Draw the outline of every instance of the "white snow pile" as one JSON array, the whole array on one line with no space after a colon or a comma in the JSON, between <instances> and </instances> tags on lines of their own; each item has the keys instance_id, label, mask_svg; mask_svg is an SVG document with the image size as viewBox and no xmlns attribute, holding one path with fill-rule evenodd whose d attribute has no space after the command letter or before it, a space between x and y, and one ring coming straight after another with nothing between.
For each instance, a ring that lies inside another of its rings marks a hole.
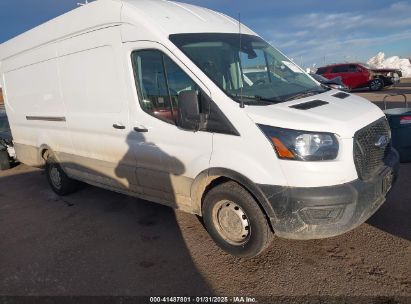
<instances>
[{"instance_id":1,"label":"white snow pile","mask_svg":"<svg viewBox=\"0 0 411 304\"><path fill-rule=\"evenodd\" d=\"M397 56L395 56L389 57L385 59L385 55L383 52L379 52L377 55L371 58L367 61L367 64L371 66L373 68L386 68L397 69L401 70L402 74L402 77L406 77L407 78L411 77L411 63L409 59L401 58Z\"/></svg>"}]
</instances>

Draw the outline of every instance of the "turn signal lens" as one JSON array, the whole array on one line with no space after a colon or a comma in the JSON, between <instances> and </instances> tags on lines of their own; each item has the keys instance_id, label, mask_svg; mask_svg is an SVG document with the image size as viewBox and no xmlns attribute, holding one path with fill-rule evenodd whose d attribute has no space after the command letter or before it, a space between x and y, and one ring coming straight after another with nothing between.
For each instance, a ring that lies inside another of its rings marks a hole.
<instances>
[{"instance_id":1,"label":"turn signal lens","mask_svg":"<svg viewBox=\"0 0 411 304\"><path fill-rule=\"evenodd\" d=\"M291 159L295 159L295 157L293 153L277 138L275 137L271 137L271 139L278 154L281 158Z\"/></svg>"}]
</instances>

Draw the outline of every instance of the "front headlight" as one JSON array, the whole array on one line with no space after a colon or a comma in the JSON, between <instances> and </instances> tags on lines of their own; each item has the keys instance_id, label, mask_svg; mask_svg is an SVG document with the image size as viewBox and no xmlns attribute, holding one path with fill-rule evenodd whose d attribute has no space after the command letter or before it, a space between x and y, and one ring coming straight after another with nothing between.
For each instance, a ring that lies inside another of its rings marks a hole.
<instances>
[{"instance_id":1,"label":"front headlight","mask_svg":"<svg viewBox=\"0 0 411 304\"><path fill-rule=\"evenodd\" d=\"M330 133L325 133L295 130L279 128L263 125L258 125L263 132L273 145L274 148L279 158L291 160L309 161L332 160L337 158L339 146L338 141L335 135Z\"/></svg>"}]
</instances>

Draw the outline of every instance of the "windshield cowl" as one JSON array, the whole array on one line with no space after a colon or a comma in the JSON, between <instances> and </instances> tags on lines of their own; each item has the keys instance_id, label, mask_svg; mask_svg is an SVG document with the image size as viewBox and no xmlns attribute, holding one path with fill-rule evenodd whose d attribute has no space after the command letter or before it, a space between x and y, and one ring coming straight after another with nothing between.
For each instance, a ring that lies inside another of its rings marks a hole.
<instances>
[{"instance_id":1,"label":"windshield cowl","mask_svg":"<svg viewBox=\"0 0 411 304\"><path fill-rule=\"evenodd\" d=\"M260 96L256 95L257 96L238 95L234 95L228 94L228 96L232 99L237 102L239 102L243 101L245 105L267 105L276 104L281 102L283 101L275 98L264 98Z\"/></svg>"}]
</instances>

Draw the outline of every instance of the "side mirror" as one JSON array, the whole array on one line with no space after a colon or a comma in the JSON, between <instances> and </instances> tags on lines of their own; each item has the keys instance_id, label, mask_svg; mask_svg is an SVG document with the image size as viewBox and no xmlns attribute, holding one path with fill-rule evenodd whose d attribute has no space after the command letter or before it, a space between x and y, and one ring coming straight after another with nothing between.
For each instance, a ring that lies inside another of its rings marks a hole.
<instances>
[{"instance_id":1,"label":"side mirror","mask_svg":"<svg viewBox=\"0 0 411 304\"><path fill-rule=\"evenodd\" d=\"M329 79L329 80L324 83L326 84L332 84L339 85L343 85L342 79L341 76L338 76L332 79Z\"/></svg>"},{"instance_id":2,"label":"side mirror","mask_svg":"<svg viewBox=\"0 0 411 304\"><path fill-rule=\"evenodd\" d=\"M178 116L178 120L177 122L180 127L186 130L192 130L197 131L201 128L202 120L202 115L200 114L199 101L196 91L182 91L178 96L178 109L179 107Z\"/></svg>"}]
</instances>

